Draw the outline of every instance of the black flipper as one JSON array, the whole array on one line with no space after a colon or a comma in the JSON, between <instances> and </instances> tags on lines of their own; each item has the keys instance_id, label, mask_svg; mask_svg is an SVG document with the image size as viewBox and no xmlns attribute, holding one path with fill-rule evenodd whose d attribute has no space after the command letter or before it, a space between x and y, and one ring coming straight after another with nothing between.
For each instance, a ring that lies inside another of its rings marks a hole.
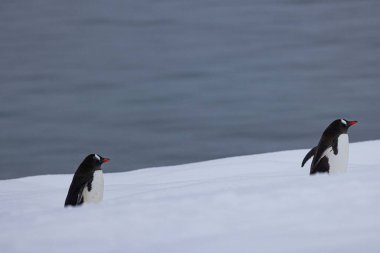
<instances>
[{"instance_id":1,"label":"black flipper","mask_svg":"<svg viewBox=\"0 0 380 253\"><path fill-rule=\"evenodd\" d=\"M339 139L335 138L332 144L332 148L335 156L336 155L338 154L338 140Z\"/></svg>"},{"instance_id":2,"label":"black flipper","mask_svg":"<svg viewBox=\"0 0 380 253\"><path fill-rule=\"evenodd\" d=\"M317 149L317 145L316 147L312 148L307 154L303 160L302 163L302 167L304 166L309 159L315 155Z\"/></svg>"}]
</instances>

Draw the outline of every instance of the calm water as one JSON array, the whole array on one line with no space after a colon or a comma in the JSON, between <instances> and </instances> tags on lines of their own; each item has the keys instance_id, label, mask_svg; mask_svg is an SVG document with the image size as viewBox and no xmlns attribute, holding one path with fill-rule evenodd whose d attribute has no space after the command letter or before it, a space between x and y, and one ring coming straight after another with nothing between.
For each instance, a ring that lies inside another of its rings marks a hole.
<instances>
[{"instance_id":1,"label":"calm water","mask_svg":"<svg viewBox=\"0 0 380 253\"><path fill-rule=\"evenodd\" d=\"M167 0L112 1L2 0L0 4L0 161L0 179L39 174L72 173L86 154L94 152L111 157L112 163L105 167L105 171L116 172L154 166L185 163L224 157L287 149L305 148L316 144L322 131L331 120L342 116L362 122L351 130L351 140L357 141L380 138L380 1L358 0L281 0L189 1Z\"/></svg>"}]
</instances>

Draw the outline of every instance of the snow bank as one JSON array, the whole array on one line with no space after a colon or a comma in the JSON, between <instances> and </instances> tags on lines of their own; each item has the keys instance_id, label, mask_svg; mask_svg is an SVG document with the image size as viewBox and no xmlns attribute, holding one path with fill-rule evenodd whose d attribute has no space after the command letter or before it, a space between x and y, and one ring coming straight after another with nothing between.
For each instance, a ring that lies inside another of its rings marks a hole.
<instances>
[{"instance_id":1,"label":"snow bank","mask_svg":"<svg viewBox=\"0 0 380 253\"><path fill-rule=\"evenodd\" d=\"M349 168L347 174L308 176L309 169L299 167L307 150L289 151L231 158L179 166L155 168L122 173L105 174L105 200L100 204L64 209L63 205L72 175L50 175L0 181L0 251L4 253L19 252L92 252L160 252L165 253L222 252L309 252L380 252L380 159L377 155L380 145L380 140L351 144Z\"/></svg>"}]
</instances>

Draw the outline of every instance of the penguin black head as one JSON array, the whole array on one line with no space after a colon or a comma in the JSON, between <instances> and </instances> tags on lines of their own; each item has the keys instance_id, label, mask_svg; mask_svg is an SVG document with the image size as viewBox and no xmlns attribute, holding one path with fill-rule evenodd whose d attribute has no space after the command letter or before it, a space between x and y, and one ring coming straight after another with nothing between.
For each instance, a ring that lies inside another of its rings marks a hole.
<instances>
[{"instance_id":1,"label":"penguin black head","mask_svg":"<svg viewBox=\"0 0 380 253\"><path fill-rule=\"evenodd\" d=\"M330 127L342 133L347 133L348 129L352 126L358 123L358 121L349 121L345 119L338 119L331 123Z\"/></svg>"},{"instance_id":2,"label":"penguin black head","mask_svg":"<svg viewBox=\"0 0 380 253\"><path fill-rule=\"evenodd\" d=\"M109 158L105 158L97 154L90 154L84 159L80 166L81 169L92 170L101 170L101 165L110 161L110 159Z\"/></svg>"}]
</instances>

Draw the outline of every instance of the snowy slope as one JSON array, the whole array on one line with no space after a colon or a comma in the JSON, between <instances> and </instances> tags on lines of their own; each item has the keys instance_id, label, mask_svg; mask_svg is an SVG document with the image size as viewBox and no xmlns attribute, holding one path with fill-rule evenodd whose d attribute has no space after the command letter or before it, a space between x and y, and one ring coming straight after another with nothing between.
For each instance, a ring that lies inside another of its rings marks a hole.
<instances>
[{"instance_id":1,"label":"snowy slope","mask_svg":"<svg viewBox=\"0 0 380 253\"><path fill-rule=\"evenodd\" d=\"M308 168L300 168L300 163L307 151L303 150L272 153L224 159L180 166L145 169L132 172L105 174L105 200L100 204L64 209L63 205L72 175L50 175L0 181L0 253L21 252L145 252L181 253L200 252L293 252L380 252L380 158L377 154L380 147L380 141L351 144L349 168L347 174L308 176Z\"/></svg>"}]
</instances>

